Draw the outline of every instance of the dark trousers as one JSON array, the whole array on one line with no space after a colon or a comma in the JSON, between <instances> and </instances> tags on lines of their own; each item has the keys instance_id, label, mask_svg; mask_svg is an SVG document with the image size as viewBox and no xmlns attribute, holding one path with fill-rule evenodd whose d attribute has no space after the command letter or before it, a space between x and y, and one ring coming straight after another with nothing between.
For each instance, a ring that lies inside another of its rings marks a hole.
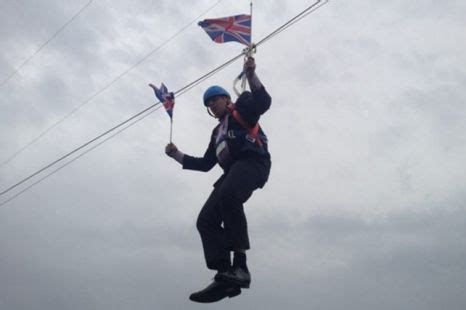
<instances>
[{"instance_id":1,"label":"dark trousers","mask_svg":"<svg viewBox=\"0 0 466 310\"><path fill-rule=\"evenodd\" d=\"M217 270L222 269L226 264L230 266L230 251L238 249L242 249L246 250L250 248L246 217L244 211L243 205L250 197L255 189L263 187L268 178L270 167L270 162L261 162L255 159L244 159L236 161L231 167L230 170L217 181L211 194L205 203L197 219L197 228L200 234L202 241L207 268Z\"/></svg>"}]
</instances>

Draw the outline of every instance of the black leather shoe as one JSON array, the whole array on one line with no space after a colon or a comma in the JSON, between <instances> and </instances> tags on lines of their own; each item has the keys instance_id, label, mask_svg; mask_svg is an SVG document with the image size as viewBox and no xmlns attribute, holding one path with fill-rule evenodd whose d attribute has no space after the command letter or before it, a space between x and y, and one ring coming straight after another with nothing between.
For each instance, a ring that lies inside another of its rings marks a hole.
<instances>
[{"instance_id":1,"label":"black leather shoe","mask_svg":"<svg viewBox=\"0 0 466 310\"><path fill-rule=\"evenodd\" d=\"M215 279L216 281L223 282L233 285L236 285L242 288L249 288L250 286L251 281L251 277L250 273L239 267L233 267L228 271L224 272L220 273L220 272L216 274Z\"/></svg>"},{"instance_id":2,"label":"black leather shoe","mask_svg":"<svg viewBox=\"0 0 466 310\"><path fill-rule=\"evenodd\" d=\"M202 303L210 303L219 301L224 298L227 297L231 298L241 294L241 290L238 286L223 282L217 281L216 280L204 289L198 292L191 294L189 298L192 301Z\"/></svg>"}]
</instances>

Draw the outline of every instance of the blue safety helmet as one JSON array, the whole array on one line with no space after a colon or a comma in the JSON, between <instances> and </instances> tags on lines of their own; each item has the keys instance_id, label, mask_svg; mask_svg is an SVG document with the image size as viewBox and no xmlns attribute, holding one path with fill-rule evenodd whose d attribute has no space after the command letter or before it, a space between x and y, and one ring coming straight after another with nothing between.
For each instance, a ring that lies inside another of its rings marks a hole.
<instances>
[{"instance_id":1,"label":"blue safety helmet","mask_svg":"<svg viewBox=\"0 0 466 310\"><path fill-rule=\"evenodd\" d=\"M205 107L206 106L209 99L215 96L220 96L218 95L229 97L227 98L231 98L229 93L223 88L219 86L215 85L210 87L204 92L203 99Z\"/></svg>"}]
</instances>

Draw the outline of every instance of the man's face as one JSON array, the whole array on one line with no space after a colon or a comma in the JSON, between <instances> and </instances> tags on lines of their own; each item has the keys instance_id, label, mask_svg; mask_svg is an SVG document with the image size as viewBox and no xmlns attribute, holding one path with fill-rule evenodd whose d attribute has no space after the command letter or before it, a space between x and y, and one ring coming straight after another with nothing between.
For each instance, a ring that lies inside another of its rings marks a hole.
<instances>
[{"instance_id":1,"label":"man's face","mask_svg":"<svg viewBox=\"0 0 466 310\"><path fill-rule=\"evenodd\" d=\"M227 110L227 106L230 102L230 100L228 97L219 95L220 96L214 96L209 99L208 98L207 105L208 107L213 114L216 118L220 118L225 114Z\"/></svg>"}]
</instances>

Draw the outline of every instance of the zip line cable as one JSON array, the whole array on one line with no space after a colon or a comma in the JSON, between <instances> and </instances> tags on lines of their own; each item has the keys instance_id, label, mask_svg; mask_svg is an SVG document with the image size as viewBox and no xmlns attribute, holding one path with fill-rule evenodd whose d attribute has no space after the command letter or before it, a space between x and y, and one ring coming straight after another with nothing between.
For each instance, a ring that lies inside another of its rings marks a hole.
<instances>
[{"instance_id":1,"label":"zip line cable","mask_svg":"<svg viewBox=\"0 0 466 310\"><path fill-rule=\"evenodd\" d=\"M40 183L49 177L61 170L75 161L104 143L128 128L131 127L151 114L159 109L161 106L159 105L153 110L149 112L145 115L137 119L128 125L124 127L118 131L87 150L77 156L56 169L41 178L28 186L22 190L6 200L0 203L0 207L4 205L18 197L23 194L34 186Z\"/></svg>"},{"instance_id":2,"label":"zip line cable","mask_svg":"<svg viewBox=\"0 0 466 310\"><path fill-rule=\"evenodd\" d=\"M24 61L6 78L0 83L0 88L5 84L12 78L33 58L47 45L55 38L71 23L88 7L89 7L93 0L91 0L86 4L74 15L64 24L47 40L31 55Z\"/></svg>"},{"instance_id":3,"label":"zip line cable","mask_svg":"<svg viewBox=\"0 0 466 310\"><path fill-rule=\"evenodd\" d=\"M300 13L290 20L265 37L262 39L256 44L254 45L258 46L274 37L275 36L284 31L310 14L315 11L329 2L329 0L317 0L317 1L308 7Z\"/></svg>"},{"instance_id":4,"label":"zip line cable","mask_svg":"<svg viewBox=\"0 0 466 310\"><path fill-rule=\"evenodd\" d=\"M223 0L219 0L200 15L196 17L177 32L165 41L160 45L153 49L147 54L139 60L133 65L121 73L115 78L108 83L102 88L97 91L87 99L79 105L74 108L60 119L50 126L24 146L0 164L0 168L7 164L47 134L64 121L71 116L81 109L99 95L135 68L146 60L151 56L173 40L183 32L201 17L210 11L218 5Z\"/></svg>"},{"instance_id":5,"label":"zip line cable","mask_svg":"<svg viewBox=\"0 0 466 310\"><path fill-rule=\"evenodd\" d=\"M0 193L0 197L1 196L27 181L44 171L48 169L56 164L72 155L89 145L103 137L109 133L120 127L141 115L157 106L161 102L158 102L140 112L130 118L99 135L75 149L49 164L35 172L29 176L5 190Z\"/></svg>"},{"instance_id":6,"label":"zip line cable","mask_svg":"<svg viewBox=\"0 0 466 310\"><path fill-rule=\"evenodd\" d=\"M0 204L1 207L8 202L19 196L32 187L63 168L72 162L76 160L105 142L141 120L156 110L160 108L160 101L120 123L77 148L42 168L1 192L0 193L0 197L22 184L67 158L115 130L132 121L147 112L149 113L120 130L116 133L102 141L93 147L89 149L72 160L58 168L20 192ZM323 1L319 0L310 6L305 10L283 25L278 28L258 42L256 46L260 45L267 41L281 32L285 30L303 18L329 2L328 0ZM236 56L190 83L178 90L174 92L174 94L180 96L202 82L236 61L244 56L245 52L244 50L242 53Z\"/></svg>"},{"instance_id":7,"label":"zip line cable","mask_svg":"<svg viewBox=\"0 0 466 310\"><path fill-rule=\"evenodd\" d=\"M153 109L161 103L160 100L154 104L127 119L111 128L94 138L64 155L25 178L19 182L6 189L0 193L0 197L1 196L12 190L22 184L46 170L50 168L61 161L67 158L91 144L105 136L111 132L124 125L130 122L136 118ZM173 94L182 94L224 68L231 64L235 61L244 55L241 53L218 67L212 70L206 74L175 92Z\"/></svg>"},{"instance_id":8,"label":"zip line cable","mask_svg":"<svg viewBox=\"0 0 466 310\"><path fill-rule=\"evenodd\" d=\"M214 69L208 73L199 78L193 82L185 86L179 90L175 92L174 93L174 94L179 96L185 93L202 82L215 74L244 56L244 52L232 58L232 59L226 62L222 65Z\"/></svg>"},{"instance_id":9,"label":"zip line cable","mask_svg":"<svg viewBox=\"0 0 466 310\"><path fill-rule=\"evenodd\" d=\"M69 162L56 169L42 178L27 187L21 191L0 204L1 206L14 199L22 194L34 186L73 162L118 134L146 117L160 108L160 100L158 102L149 107L126 120L101 134L95 138L89 141L77 148L37 171L4 191L0 193L1 196L34 177L74 154L113 131L139 117L145 113L150 112L129 125L120 130L116 133L100 142L98 144L87 150ZM244 53L241 53L223 64L197 79L193 82L174 92L178 97L188 91L195 86L203 81L226 67L242 57Z\"/></svg>"}]
</instances>

